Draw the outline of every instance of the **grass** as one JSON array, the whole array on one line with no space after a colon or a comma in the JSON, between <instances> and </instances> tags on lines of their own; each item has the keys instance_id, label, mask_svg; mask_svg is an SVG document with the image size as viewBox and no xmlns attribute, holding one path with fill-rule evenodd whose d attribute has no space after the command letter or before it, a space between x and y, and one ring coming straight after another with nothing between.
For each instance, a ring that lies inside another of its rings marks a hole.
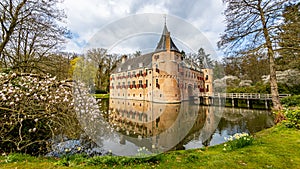
<instances>
[{"instance_id":1,"label":"grass","mask_svg":"<svg viewBox=\"0 0 300 169\"><path fill-rule=\"evenodd\" d=\"M174 151L165 153L155 156L144 158L136 158L118 157L110 156L87 158L81 155L72 156L59 159L40 157L33 157L26 155L14 154L7 156L0 156L0 168L27 168L45 168L49 169L54 168L133 168L300 168L300 130L291 128L287 128L283 125L277 125L277 126L258 132L255 136L253 144L242 148L230 151L223 151L223 145L219 145L207 148L182 151Z\"/></svg>"},{"instance_id":2,"label":"grass","mask_svg":"<svg viewBox=\"0 0 300 169\"><path fill-rule=\"evenodd\" d=\"M109 98L109 94L93 94L93 96L97 99L105 99Z\"/></svg>"}]
</instances>

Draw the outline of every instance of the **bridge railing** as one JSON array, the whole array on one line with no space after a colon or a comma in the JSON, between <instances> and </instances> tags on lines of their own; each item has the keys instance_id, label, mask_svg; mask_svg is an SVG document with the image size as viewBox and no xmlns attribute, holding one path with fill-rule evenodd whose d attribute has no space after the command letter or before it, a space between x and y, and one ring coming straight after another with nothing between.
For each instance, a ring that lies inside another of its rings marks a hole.
<instances>
[{"instance_id":1,"label":"bridge railing","mask_svg":"<svg viewBox=\"0 0 300 169\"><path fill-rule=\"evenodd\" d=\"M226 98L230 98L235 99L233 98L242 99L272 99L272 95L270 94L253 93L201 93L200 96L205 97L215 97ZM291 94L279 94L280 99L281 98L289 96L291 96Z\"/></svg>"}]
</instances>

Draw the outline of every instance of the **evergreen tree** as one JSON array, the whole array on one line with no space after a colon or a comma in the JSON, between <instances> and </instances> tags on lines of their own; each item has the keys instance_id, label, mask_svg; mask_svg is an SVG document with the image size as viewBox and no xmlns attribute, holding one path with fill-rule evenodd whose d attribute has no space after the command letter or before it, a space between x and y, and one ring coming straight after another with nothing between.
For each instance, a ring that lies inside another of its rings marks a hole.
<instances>
[{"instance_id":1,"label":"evergreen tree","mask_svg":"<svg viewBox=\"0 0 300 169\"><path fill-rule=\"evenodd\" d=\"M285 7L283 14L284 19L284 23L281 27L282 31L279 35L280 44L279 42L280 48L279 53L280 51L280 56L276 60L278 64L278 68L282 70L284 70L292 68L296 68L300 69L300 3L294 4L291 3Z\"/></svg>"}]
</instances>

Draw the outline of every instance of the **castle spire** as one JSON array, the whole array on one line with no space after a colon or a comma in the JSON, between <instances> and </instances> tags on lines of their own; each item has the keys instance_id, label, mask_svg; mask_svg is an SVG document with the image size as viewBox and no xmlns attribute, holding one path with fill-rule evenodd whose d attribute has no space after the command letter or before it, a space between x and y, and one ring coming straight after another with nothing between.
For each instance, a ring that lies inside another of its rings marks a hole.
<instances>
[{"instance_id":1,"label":"castle spire","mask_svg":"<svg viewBox=\"0 0 300 169\"><path fill-rule=\"evenodd\" d=\"M164 26L162 34L159 42L157 46L155 51L157 52L162 51L175 51L179 52L178 48L176 46L172 40L171 35L170 37L170 32L168 31L166 23L167 19L166 20L166 15L164 15Z\"/></svg>"}]
</instances>

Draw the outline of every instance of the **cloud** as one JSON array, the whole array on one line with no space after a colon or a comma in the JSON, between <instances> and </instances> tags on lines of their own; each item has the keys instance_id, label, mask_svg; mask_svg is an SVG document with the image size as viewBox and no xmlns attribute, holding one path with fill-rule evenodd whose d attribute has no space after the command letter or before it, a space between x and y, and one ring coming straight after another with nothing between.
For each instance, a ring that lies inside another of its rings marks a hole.
<instances>
[{"instance_id":1,"label":"cloud","mask_svg":"<svg viewBox=\"0 0 300 169\"><path fill-rule=\"evenodd\" d=\"M193 27L202 33L202 36L206 37L211 44L210 50L217 50L216 43L221 33L224 29L224 17L220 14L224 9L221 0L214 1L208 0L204 0L198 1L194 0L190 1L180 0L175 1L167 0L156 0L152 1L140 0L126 0L122 1L108 0L65 0L64 4L68 18L68 22L67 27L72 33L78 35L76 38L71 39L68 43L66 50L72 51L82 48L83 43L90 44L92 40L98 39L93 43L98 43L98 46L109 47L104 45L111 45L115 47L114 51L125 49L124 51L135 51L138 49L148 51L153 45L155 48L163 28L163 14L167 14L167 25L176 42L180 46L184 46L184 44L189 44L191 48L201 48L190 44L199 45L198 39L192 34L198 31L193 32L189 32L188 27ZM145 18L133 16L137 14L141 15L145 14ZM146 15L151 13L158 14L151 17ZM144 36L140 34L148 34ZM175 23L180 20L180 23Z\"/></svg>"}]
</instances>

